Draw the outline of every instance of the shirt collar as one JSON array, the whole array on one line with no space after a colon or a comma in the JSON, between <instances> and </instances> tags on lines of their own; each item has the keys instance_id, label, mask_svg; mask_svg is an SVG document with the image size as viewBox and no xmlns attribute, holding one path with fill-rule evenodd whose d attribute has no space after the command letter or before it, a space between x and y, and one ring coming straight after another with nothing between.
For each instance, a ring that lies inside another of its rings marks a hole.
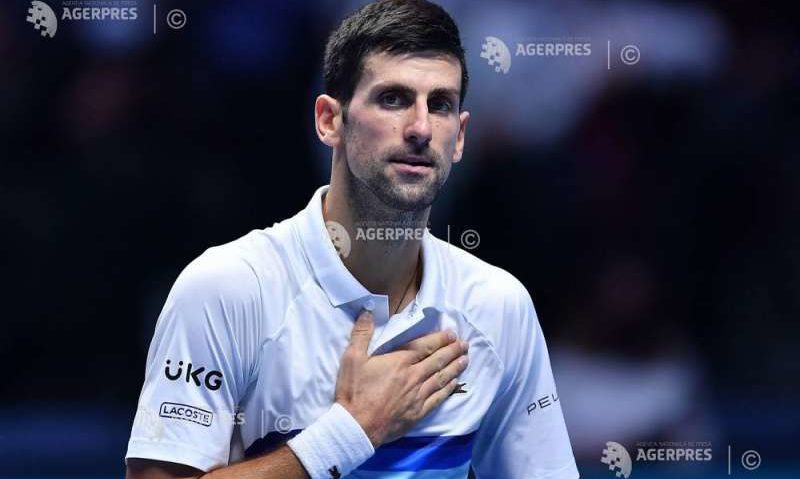
<instances>
[{"instance_id":1,"label":"shirt collar","mask_svg":"<svg viewBox=\"0 0 800 479\"><path fill-rule=\"evenodd\" d=\"M296 230L303 248L309 261L314 275L331 303L335 307L373 296L350 272L342 262L330 238L322 213L322 198L330 186L324 185L317 189L307 206L299 215ZM414 302L423 309L430 307L442 312L444 311L444 276L437 253L437 246L431 232L426 227L421 243L423 274L420 289Z\"/></svg>"}]
</instances>

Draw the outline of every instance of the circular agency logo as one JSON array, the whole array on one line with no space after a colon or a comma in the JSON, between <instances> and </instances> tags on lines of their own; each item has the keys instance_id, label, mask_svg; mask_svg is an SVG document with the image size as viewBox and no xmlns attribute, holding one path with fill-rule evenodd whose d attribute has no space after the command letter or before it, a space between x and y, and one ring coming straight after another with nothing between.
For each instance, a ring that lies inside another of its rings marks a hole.
<instances>
[{"instance_id":1,"label":"circular agency logo","mask_svg":"<svg viewBox=\"0 0 800 479\"><path fill-rule=\"evenodd\" d=\"M27 22L32 23L35 29L40 31L41 36L53 38L57 31L58 24L56 15L49 5L41 1L35 0L31 2L31 6L28 10Z\"/></svg>"},{"instance_id":2,"label":"circular agency logo","mask_svg":"<svg viewBox=\"0 0 800 479\"><path fill-rule=\"evenodd\" d=\"M482 45L482 50L480 54L481 58L486 59L489 65L494 67L495 71L507 74L511 65L511 56L510 51L503 41L496 37L488 36Z\"/></svg>"},{"instance_id":3,"label":"circular agency logo","mask_svg":"<svg viewBox=\"0 0 800 479\"><path fill-rule=\"evenodd\" d=\"M606 448L603 449L603 455L601 458L601 462L608 465L610 470L616 472L616 477L623 477L626 479L630 476L632 469L632 463L631 458L624 446L618 443L611 441L606 442Z\"/></svg>"},{"instance_id":4,"label":"circular agency logo","mask_svg":"<svg viewBox=\"0 0 800 479\"><path fill-rule=\"evenodd\" d=\"M348 257L351 251L351 239L345 228L340 223L333 221L326 221L326 228L332 242L337 252L342 259L344 259Z\"/></svg>"}]
</instances>

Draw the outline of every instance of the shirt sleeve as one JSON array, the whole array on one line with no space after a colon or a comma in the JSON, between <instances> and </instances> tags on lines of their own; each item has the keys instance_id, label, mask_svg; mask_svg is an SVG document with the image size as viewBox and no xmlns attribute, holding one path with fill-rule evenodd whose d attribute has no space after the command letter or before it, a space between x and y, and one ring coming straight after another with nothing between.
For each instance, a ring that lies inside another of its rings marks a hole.
<instances>
[{"instance_id":1,"label":"shirt sleeve","mask_svg":"<svg viewBox=\"0 0 800 479\"><path fill-rule=\"evenodd\" d=\"M480 426L473 450L473 467L478 479L500 477L514 479L574 479L579 477L555 385L546 344L531 298L526 289L519 282L517 294L508 303L498 352L504 361L505 373L500 390Z\"/></svg>"},{"instance_id":2,"label":"shirt sleeve","mask_svg":"<svg viewBox=\"0 0 800 479\"><path fill-rule=\"evenodd\" d=\"M241 259L212 252L212 248L191 263L176 280L158 319L147 357L144 382L125 458L143 458L183 464L207 471L228 463L237 405L245 392L251 376L259 337L260 292L253 270Z\"/></svg>"}]
</instances>

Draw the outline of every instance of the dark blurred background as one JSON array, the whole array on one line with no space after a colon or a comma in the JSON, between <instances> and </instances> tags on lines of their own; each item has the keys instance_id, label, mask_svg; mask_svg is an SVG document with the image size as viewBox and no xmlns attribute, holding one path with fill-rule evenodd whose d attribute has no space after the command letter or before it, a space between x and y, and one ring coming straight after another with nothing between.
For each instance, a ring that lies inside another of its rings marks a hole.
<instances>
[{"instance_id":1,"label":"dark blurred background","mask_svg":"<svg viewBox=\"0 0 800 479\"><path fill-rule=\"evenodd\" d=\"M800 477L796 439L800 437L798 335L800 276L800 164L797 151L800 71L796 17L759 2L568 1L496 2L441 1L459 23L472 79L465 106L471 112L464 161L457 165L432 214L432 232L458 245L462 232L474 229L481 238L472 253L515 274L530 290L547 337L566 420L583 477L615 477L599 460L606 441L620 442L632 452L639 441L711 442L711 463L634 463L634 477L727 477L730 447L733 477ZM330 153L314 135L312 105L321 88L321 64L326 34L362 2L159 1L127 3L138 8L137 21L60 21L55 37L43 37L26 19L30 1L6 0L0 6L0 204L3 325L0 350L5 371L0 386L0 477L109 478L124 475L123 458L143 376L147 347L162 303L181 268L207 248L292 216L329 177ZM517 43L591 43L589 56L515 56ZM497 72L479 53L487 35L504 40L513 55L508 73ZM743 450L758 450L763 464L750 472L739 463ZM174 30L165 19L174 7L185 11L186 25ZM636 63L619 55L630 44L641 52ZM47 1L60 18L63 2Z\"/></svg>"}]
</instances>

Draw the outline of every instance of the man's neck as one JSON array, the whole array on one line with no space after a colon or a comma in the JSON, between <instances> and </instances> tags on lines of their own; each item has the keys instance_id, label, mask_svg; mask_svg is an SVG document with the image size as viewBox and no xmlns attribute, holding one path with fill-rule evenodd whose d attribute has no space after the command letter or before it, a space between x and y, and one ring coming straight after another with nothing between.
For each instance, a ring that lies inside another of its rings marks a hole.
<instances>
[{"instance_id":1,"label":"man's neck","mask_svg":"<svg viewBox=\"0 0 800 479\"><path fill-rule=\"evenodd\" d=\"M334 221L342 225L350 238L351 249L348 255L343 259L343 263L355 278L368 290L374 294L385 294L389 296L389 312L394 313L412 301L419 289L422 275L421 240L429 213L429 208L421 212L395 212L390 210L378 211L371 208L368 217L361 208L349 201L346 192L341 191L332 184L323 197L323 217L325 221ZM394 239L386 239L389 234L394 234ZM402 230L402 234L398 240L396 233Z\"/></svg>"}]
</instances>

